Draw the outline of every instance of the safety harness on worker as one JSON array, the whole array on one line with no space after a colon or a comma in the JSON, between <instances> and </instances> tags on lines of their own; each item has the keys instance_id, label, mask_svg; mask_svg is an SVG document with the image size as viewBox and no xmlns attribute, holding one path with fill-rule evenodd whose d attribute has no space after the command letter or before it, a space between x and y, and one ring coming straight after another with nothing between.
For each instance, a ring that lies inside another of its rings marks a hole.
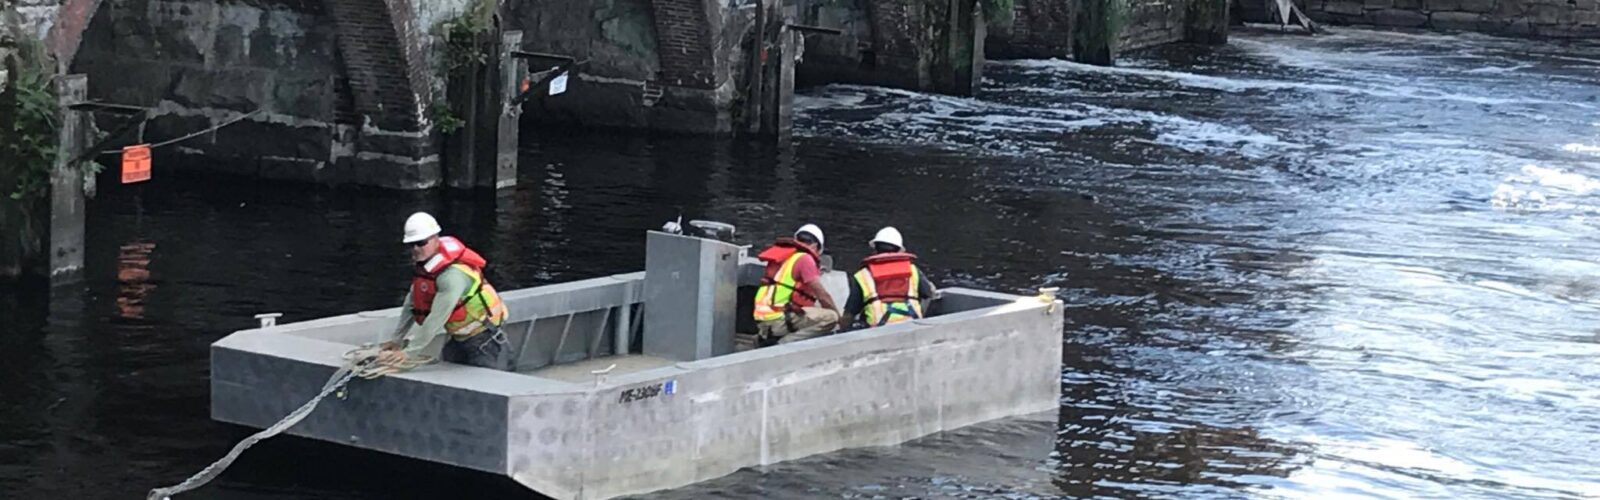
<instances>
[{"instance_id":1,"label":"safety harness on worker","mask_svg":"<svg viewBox=\"0 0 1600 500\"><path fill-rule=\"evenodd\" d=\"M817 299L807 291L799 288L794 271L796 264L803 258L808 256L815 260L819 260L814 250L792 238L778 238L774 244L758 254L758 258L766 263L764 275L756 294L753 314L755 321L769 321L785 319L785 312L802 308L814 304Z\"/></svg>"},{"instance_id":2,"label":"safety harness on worker","mask_svg":"<svg viewBox=\"0 0 1600 500\"><path fill-rule=\"evenodd\" d=\"M458 302L444 325L446 332L458 340L471 337L484 330L499 327L508 314L508 310L494 289L483 276L482 270L487 263L484 258L454 237L439 237L439 253L427 261L416 266L411 290L413 315L417 324L421 324L431 311L432 302L438 291L436 280L441 273L450 268L454 268L464 273L472 279L472 285Z\"/></svg>"},{"instance_id":3,"label":"safety harness on worker","mask_svg":"<svg viewBox=\"0 0 1600 500\"><path fill-rule=\"evenodd\" d=\"M864 319L869 326L880 326L923 317L923 298L919 296L920 271L914 264L915 254L903 252L891 252L872 255L862 261L862 268L854 274L854 278L862 293Z\"/></svg>"}]
</instances>

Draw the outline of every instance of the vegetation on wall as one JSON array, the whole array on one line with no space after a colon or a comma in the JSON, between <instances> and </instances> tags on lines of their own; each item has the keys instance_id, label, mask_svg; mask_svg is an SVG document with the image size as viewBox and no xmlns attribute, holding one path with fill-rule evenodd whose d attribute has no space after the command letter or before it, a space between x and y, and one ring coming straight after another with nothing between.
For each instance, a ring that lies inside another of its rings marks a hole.
<instances>
[{"instance_id":1,"label":"vegetation on wall","mask_svg":"<svg viewBox=\"0 0 1600 500\"><path fill-rule=\"evenodd\" d=\"M980 0L980 6L987 26L998 31L1009 31L1015 19L1015 0Z\"/></svg>"},{"instance_id":2,"label":"vegetation on wall","mask_svg":"<svg viewBox=\"0 0 1600 500\"><path fill-rule=\"evenodd\" d=\"M15 277L42 261L45 231L48 226L48 198L51 193L52 175L60 153L58 142L62 111L55 89L55 63L47 54L42 44L18 26L14 12L0 12L0 65L4 75L0 82L0 229L0 277ZM80 161L77 166L89 180L101 167L90 161Z\"/></svg>"},{"instance_id":3,"label":"vegetation on wall","mask_svg":"<svg viewBox=\"0 0 1600 500\"><path fill-rule=\"evenodd\" d=\"M1131 15L1130 0L1082 0L1075 21L1077 27L1073 31L1073 50L1075 59L1088 64L1111 65L1122 32L1129 22Z\"/></svg>"},{"instance_id":4,"label":"vegetation on wall","mask_svg":"<svg viewBox=\"0 0 1600 500\"><path fill-rule=\"evenodd\" d=\"M464 71L474 71L487 61L488 56L483 46L483 35L493 30L493 13L496 3L488 0L474 0L467 8L457 15L440 21L433 29L433 34L439 42L435 44L436 54L436 74L441 81L448 81L451 75ZM442 133L450 134L466 125L459 112L444 93L444 88L436 87L433 102L429 109L430 118Z\"/></svg>"}]
</instances>

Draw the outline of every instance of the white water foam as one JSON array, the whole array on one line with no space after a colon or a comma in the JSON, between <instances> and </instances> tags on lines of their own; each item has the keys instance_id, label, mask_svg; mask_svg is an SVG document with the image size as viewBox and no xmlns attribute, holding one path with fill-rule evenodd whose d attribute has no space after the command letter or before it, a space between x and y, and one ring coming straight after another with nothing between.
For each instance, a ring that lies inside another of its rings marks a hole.
<instances>
[{"instance_id":1,"label":"white water foam","mask_svg":"<svg viewBox=\"0 0 1600 500\"><path fill-rule=\"evenodd\" d=\"M1148 142L1193 152L1216 151L1260 158L1287 149L1301 149L1306 147L1248 127L1209 122L1147 111L1099 106L1080 103L1065 103L1056 108L1035 108L968 98L919 93L905 90L849 85L831 85L818 90L822 94L806 99L804 111L820 122L813 125L820 128L838 130L859 140L896 142L947 143L952 140L970 141L986 150L1019 153L1034 153L1051 148L1061 133L1115 126L1127 126L1151 130L1156 136ZM847 118L832 119L826 110L864 107L891 110L860 121L851 121Z\"/></svg>"},{"instance_id":2,"label":"white water foam","mask_svg":"<svg viewBox=\"0 0 1600 500\"><path fill-rule=\"evenodd\" d=\"M1292 486L1286 492L1290 498L1325 498L1360 490L1363 495L1392 496L1395 491L1383 491L1384 485L1406 481L1413 475L1440 476L1460 481L1482 480L1495 482L1509 487L1535 491L1592 497L1600 494L1600 486L1569 478L1542 477L1529 472L1506 467L1491 468L1444 455L1416 442L1397 438L1375 437L1363 439L1335 438L1314 435L1296 438L1315 445L1319 459L1291 474L1287 479ZM1366 474L1396 474L1393 482L1373 482L1360 478ZM1351 470L1357 468L1374 467L1367 471ZM1410 471L1401 476L1397 471Z\"/></svg>"},{"instance_id":3,"label":"white water foam","mask_svg":"<svg viewBox=\"0 0 1600 500\"><path fill-rule=\"evenodd\" d=\"M1593 145L1578 143L1570 143L1565 145L1562 149L1569 152L1584 153L1600 156L1600 145Z\"/></svg>"},{"instance_id":4,"label":"white water foam","mask_svg":"<svg viewBox=\"0 0 1600 500\"><path fill-rule=\"evenodd\" d=\"M1152 123L1164 126L1166 130L1161 132L1153 142L1193 152L1220 151L1232 151L1249 158L1264 158L1279 150L1288 149L1303 149L1307 146L1283 141L1275 136L1258 132L1245 127L1235 127L1212 122L1197 122L1182 118L1168 116Z\"/></svg>"},{"instance_id":5,"label":"white water foam","mask_svg":"<svg viewBox=\"0 0 1600 500\"><path fill-rule=\"evenodd\" d=\"M1302 91L1312 93L1324 92L1390 98L1460 102L1485 105L1539 104L1569 106L1590 109L1595 107L1588 104L1545 100L1485 97L1412 87L1396 86L1385 88L1373 88L1336 84L1225 77L1155 69L1098 66L1055 59L1043 60L1006 61L997 63L1030 71L1062 73L1091 73L1160 80L1188 87L1208 89L1232 93L1255 91Z\"/></svg>"},{"instance_id":6,"label":"white water foam","mask_svg":"<svg viewBox=\"0 0 1600 500\"><path fill-rule=\"evenodd\" d=\"M1570 192L1574 194L1584 195L1600 190L1600 181L1595 180L1581 174L1541 167L1534 165L1525 165L1522 169L1522 173L1532 178L1534 182L1540 185Z\"/></svg>"},{"instance_id":7,"label":"white water foam","mask_svg":"<svg viewBox=\"0 0 1600 500\"><path fill-rule=\"evenodd\" d=\"M1584 202L1580 199L1600 192L1600 181L1578 173L1529 164L1522 167L1517 173L1509 175L1496 188L1490 199L1491 206L1498 209L1510 209L1528 211L1556 211L1593 213L1600 212L1600 204ZM1580 198L1573 201L1565 201L1570 198Z\"/></svg>"},{"instance_id":8,"label":"white water foam","mask_svg":"<svg viewBox=\"0 0 1600 500\"><path fill-rule=\"evenodd\" d=\"M1480 57L1464 53L1456 53L1448 55L1431 55L1406 52L1368 50L1360 52L1339 50L1335 48L1326 48L1319 50L1302 49L1285 43L1281 40L1264 41L1240 38L1230 43L1255 55L1268 57L1282 65L1325 71L1345 71L1355 67L1371 67L1375 66L1415 68L1431 59L1459 59L1465 57ZM1373 44L1360 44L1359 47L1371 47ZM1364 71L1363 75L1373 75Z\"/></svg>"},{"instance_id":9,"label":"white water foam","mask_svg":"<svg viewBox=\"0 0 1600 500\"><path fill-rule=\"evenodd\" d=\"M793 110L797 112L805 112L813 110L836 108L847 108L859 106L867 100L867 95L863 93L839 92L831 92L823 95L803 94L795 94L793 104Z\"/></svg>"},{"instance_id":10,"label":"white water foam","mask_svg":"<svg viewBox=\"0 0 1600 500\"><path fill-rule=\"evenodd\" d=\"M1510 66L1487 66L1465 70L1464 73L1473 74L1500 74L1511 73L1525 69L1531 68L1533 64L1523 63Z\"/></svg>"}]
</instances>

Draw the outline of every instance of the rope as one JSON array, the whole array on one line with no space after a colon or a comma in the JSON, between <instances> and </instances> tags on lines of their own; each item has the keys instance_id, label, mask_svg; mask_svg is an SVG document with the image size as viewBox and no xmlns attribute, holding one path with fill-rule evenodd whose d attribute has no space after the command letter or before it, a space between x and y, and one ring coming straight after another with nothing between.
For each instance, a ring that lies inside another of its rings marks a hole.
<instances>
[{"instance_id":1,"label":"rope","mask_svg":"<svg viewBox=\"0 0 1600 500\"><path fill-rule=\"evenodd\" d=\"M306 418L328 396L338 393L343 398L343 388L356 377L371 379L417 367L432 361L432 357L420 356L392 363L378 363L376 359L380 348L369 344L342 354L345 364L330 377L317 395L273 425L246 438L238 443L224 456L181 483L172 486L152 489L147 496L147 500L170 500L171 496L199 488L217 477L236 460L247 449L264 440L282 433Z\"/></svg>"},{"instance_id":2,"label":"rope","mask_svg":"<svg viewBox=\"0 0 1600 500\"><path fill-rule=\"evenodd\" d=\"M363 363L364 360L374 359L381 350L378 346L367 345L348 352L343 355L348 365L352 366L356 376L366 379L374 379L384 375L406 371L432 362L434 358L427 356L408 357L402 361L387 363Z\"/></svg>"},{"instance_id":3,"label":"rope","mask_svg":"<svg viewBox=\"0 0 1600 500\"><path fill-rule=\"evenodd\" d=\"M150 145L151 149L162 147L180 142L213 132L248 118L262 112L262 108L257 110L238 116L220 124L184 136ZM120 154L124 151L120 150L106 150L99 153L105 155L116 154Z\"/></svg>"}]
</instances>

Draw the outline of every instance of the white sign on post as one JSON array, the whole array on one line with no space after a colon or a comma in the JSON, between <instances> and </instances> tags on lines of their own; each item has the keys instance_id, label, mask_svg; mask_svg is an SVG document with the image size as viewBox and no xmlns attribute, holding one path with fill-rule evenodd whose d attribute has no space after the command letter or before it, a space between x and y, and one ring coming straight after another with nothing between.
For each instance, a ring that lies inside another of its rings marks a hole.
<instances>
[{"instance_id":1,"label":"white sign on post","mask_svg":"<svg viewBox=\"0 0 1600 500\"><path fill-rule=\"evenodd\" d=\"M549 88L549 95L558 95L564 93L566 90L568 78L568 73L564 72L550 81Z\"/></svg>"}]
</instances>

